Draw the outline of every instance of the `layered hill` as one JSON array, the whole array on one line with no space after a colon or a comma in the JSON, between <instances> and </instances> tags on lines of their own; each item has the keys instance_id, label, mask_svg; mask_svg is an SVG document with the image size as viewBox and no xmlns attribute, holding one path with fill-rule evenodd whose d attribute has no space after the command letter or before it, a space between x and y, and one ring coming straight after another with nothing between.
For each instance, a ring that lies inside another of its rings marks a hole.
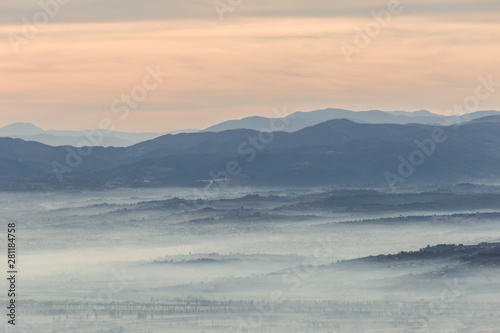
<instances>
[{"instance_id":1,"label":"layered hill","mask_svg":"<svg viewBox=\"0 0 500 333\"><path fill-rule=\"evenodd\" d=\"M139 186L205 186L215 182L222 186L230 185L239 186L253 185L260 186L309 186L371 184L386 184L397 179L399 183L449 183L476 180L500 179L500 116L490 116L459 125L439 126L416 124L399 125L395 124L361 124L345 119L332 120L293 132L260 132L248 129L166 135L125 148L109 147L77 148L69 146L54 147L18 139L0 138L0 185L2 189L51 188L99 188Z\"/></svg>"},{"instance_id":2,"label":"layered hill","mask_svg":"<svg viewBox=\"0 0 500 333\"><path fill-rule=\"evenodd\" d=\"M283 131L292 132L324 122L337 119L347 119L358 123L377 124L408 124L415 123L429 125L446 125L464 123L472 120L489 116L496 116L500 115L500 111L480 111L464 115L438 115L425 110L411 112L403 111L382 111L378 110L360 111L354 111L342 109L329 108L320 110L305 112L296 112L281 118L271 118L255 116L236 120L230 120L211 126L203 131L210 131L215 132L233 129L246 129L263 130L269 127L270 121L286 120L286 125Z\"/></svg>"}]
</instances>

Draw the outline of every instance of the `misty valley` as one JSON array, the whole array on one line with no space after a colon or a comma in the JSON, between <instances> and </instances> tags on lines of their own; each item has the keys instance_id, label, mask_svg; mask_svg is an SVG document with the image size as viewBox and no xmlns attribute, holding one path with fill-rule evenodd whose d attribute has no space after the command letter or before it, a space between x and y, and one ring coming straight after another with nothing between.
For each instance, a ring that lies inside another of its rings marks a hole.
<instances>
[{"instance_id":1,"label":"misty valley","mask_svg":"<svg viewBox=\"0 0 500 333\"><path fill-rule=\"evenodd\" d=\"M500 325L500 239L499 218L500 186L462 183L455 185L424 185L356 187L277 188L237 187L204 192L190 188L143 188L96 191L22 192L2 192L2 220L16 223L19 263L18 332L392 332L497 332Z\"/></svg>"},{"instance_id":2,"label":"misty valley","mask_svg":"<svg viewBox=\"0 0 500 333\"><path fill-rule=\"evenodd\" d=\"M0 59L0 212L3 273L0 301L3 312L2 333L500 333L500 74L497 70L500 51L500 0L382 1L268 0L149 0L135 1L3 0L0 5L0 33L4 35Z\"/></svg>"}]
</instances>

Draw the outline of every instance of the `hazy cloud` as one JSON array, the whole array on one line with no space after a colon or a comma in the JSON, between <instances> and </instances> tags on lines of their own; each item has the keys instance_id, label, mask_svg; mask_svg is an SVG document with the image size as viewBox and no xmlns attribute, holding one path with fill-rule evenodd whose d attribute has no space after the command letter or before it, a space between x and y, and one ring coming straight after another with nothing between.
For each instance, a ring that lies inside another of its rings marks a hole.
<instances>
[{"instance_id":1,"label":"hazy cloud","mask_svg":"<svg viewBox=\"0 0 500 333\"><path fill-rule=\"evenodd\" d=\"M141 1L131 0L70 0L53 20L53 22L108 22L185 19L218 19L213 0L145 0ZM319 0L306 1L302 0L242 0L241 4L234 6L233 10L226 13L227 18L246 17L340 17L365 16L373 10L379 10L387 7L388 1L376 0L343 1ZM495 0L445 0L437 1L423 0L419 1L401 0L401 4L405 9L405 14L411 14L442 16L459 16L466 19L474 19L478 14L484 19L486 15L492 18L499 17L494 13L500 10L500 2ZM0 24L20 24L22 16L29 18L40 8L37 1L29 0L9 1L3 1L0 13ZM56 0L41 0L46 3ZM228 0L219 0L226 4Z\"/></svg>"}]
</instances>

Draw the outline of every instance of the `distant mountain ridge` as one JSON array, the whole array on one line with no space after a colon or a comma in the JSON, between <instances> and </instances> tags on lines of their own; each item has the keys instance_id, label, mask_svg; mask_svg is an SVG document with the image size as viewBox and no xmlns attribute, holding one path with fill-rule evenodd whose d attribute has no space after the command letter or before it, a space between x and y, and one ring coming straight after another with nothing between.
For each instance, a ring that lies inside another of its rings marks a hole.
<instances>
[{"instance_id":1,"label":"distant mountain ridge","mask_svg":"<svg viewBox=\"0 0 500 333\"><path fill-rule=\"evenodd\" d=\"M0 137L18 138L27 141L33 141L42 143L53 146L59 146L70 145L76 147L80 147L88 144L89 140L84 133L87 132L92 135L102 135L100 146L109 147L127 147L143 141L149 140L163 135L167 133L136 133L118 132L107 130L71 131L53 130L44 130L31 123L14 123L0 128ZM194 132L198 130L180 130L182 131L169 132L172 133Z\"/></svg>"},{"instance_id":2,"label":"distant mountain ridge","mask_svg":"<svg viewBox=\"0 0 500 333\"><path fill-rule=\"evenodd\" d=\"M489 116L500 116L500 111L480 111L460 116L447 116L435 114L425 110L411 112L405 111L381 111L377 110L363 111L354 111L330 108L326 109L306 112L295 112L283 118L270 118L254 116L236 120L229 120L209 127L201 131L195 129L179 130L167 133L133 133L117 132L106 130L99 130L103 135L102 142L98 145L106 147L128 147L141 142L154 139L167 134L206 132L219 132L238 129L250 129L258 131L277 130L288 132L295 132L330 120L345 119L358 123L375 124L412 124L443 125L458 124ZM70 145L76 147L82 147L88 140L82 131L44 130L30 123L14 123L0 129L0 137L19 138L28 141L34 141L53 146L59 146ZM272 124L281 124L273 128ZM286 120L284 123L276 120ZM89 132L95 133L95 130Z\"/></svg>"},{"instance_id":3,"label":"distant mountain ridge","mask_svg":"<svg viewBox=\"0 0 500 333\"><path fill-rule=\"evenodd\" d=\"M424 160L403 180L408 183L453 183L477 179L488 180L500 180L500 116L489 116L456 126L379 124L360 124L346 119L332 120L294 132L279 132L267 133L246 129L240 129L217 132L184 133L175 135L166 135L127 147L94 147L90 154L82 155L86 149L81 150L68 146L53 147L39 143L0 137L0 189L91 189L121 187L180 186L200 187L217 182L232 186L323 186L380 184L387 185L385 175L389 171L397 176L402 157L408 164L411 154L421 149L415 142L424 142L428 145L436 130L446 139L434 144L433 152L420 153ZM63 182L59 181L54 169L54 162L63 172Z\"/></svg>"},{"instance_id":4,"label":"distant mountain ridge","mask_svg":"<svg viewBox=\"0 0 500 333\"><path fill-rule=\"evenodd\" d=\"M412 112L402 111L381 111L377 110L363 111L353 111L342 109L336 109L331 108L307 112L295 112L283 118L288 121L283 131L290 132L294 132L307 127L313 126L326 121L337 119L347 119L358 123L381 124L409 124L414 123L432 125L446 125L462 123L472 120L488 116L500 115L500 111L480 111L460 116L447 116L435 114L425 110ZM272 120L281 118L270 118L254 116L236 120L230 120L209 127L202 131L211 131L215 132L233 129L251 129L261 131L269 127Z\"/></svg>"}]
</instances>

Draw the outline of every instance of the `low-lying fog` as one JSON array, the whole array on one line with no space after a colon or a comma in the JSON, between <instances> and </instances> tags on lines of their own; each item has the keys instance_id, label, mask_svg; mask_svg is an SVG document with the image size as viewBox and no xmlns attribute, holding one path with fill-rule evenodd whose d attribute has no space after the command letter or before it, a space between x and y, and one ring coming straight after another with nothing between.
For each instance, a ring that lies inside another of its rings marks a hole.
<instances>
[{"instance_id":1,"label":"low-lying fog","mask_svg":"<svg viewBox=\"0 0 500 333\"><path fill-rule=\"evenodd\" d=\"M45 329L61 330L66 321L80 322L82 332L110 332L116 324L125 331L141 332L141 326L124 325L131 320L147 320L147 331L160 332L167 326L173 332L236 332L240 324L237 319L222 319L214 314L186 318L185 326L169 322L175 318L162 313L163 322L135 314L107 320L101 318L104 329L71 317L77 309L58 309L58 305L50 303L57 311L45 313L39 309L41 302L86 302L97 299L98 303L121 302L183 302L193 297L222 302L235 301L290 302L434 302L446 291L455 298L456 314L466 310L469 302L496 302L500 293L500 282L496 262L477 265L462 262L459 256L394 259L353 259L411 251L439 244L476 245L483 242L500 242L500 201L494 200L500 193L497 187L472 186L465 190L461 188L406 190L399 193L383 190L337 189L293 190L265 189L243 189L207 196L194 189L134 189L78 193L1 193L0 219L17 224L18 263L21 295L26 308L26 323L37 323ZM300 317L302 306L291 306L294 310L278 318L274 312L256 328L251 325L255 332L288 332L283 323ZM321 326L294 324L295 329L304 326L311 332L351 331L357 320L331 320L321 317ZM469 328L471 333L479 326L451 320L455 314L443 311L433 327L453 332ZM487 305L483 309L492 321L483 322L483 329L488 329L500 316L497 309ZM367 323L358 327L358 331L368 331L371 326ZM349 317L366 319L367 315L350 313ZM388 324L377 323L381 331L388 331ZM400 304L384 305L399 312ZM54 317L58 310L67 315L63 319ZM409 331L405 324L399 323L400 332ZM225 313L235 305L227 303ZM250 311L241 307L235 313Z\"/></svg>"}]
</instances>

